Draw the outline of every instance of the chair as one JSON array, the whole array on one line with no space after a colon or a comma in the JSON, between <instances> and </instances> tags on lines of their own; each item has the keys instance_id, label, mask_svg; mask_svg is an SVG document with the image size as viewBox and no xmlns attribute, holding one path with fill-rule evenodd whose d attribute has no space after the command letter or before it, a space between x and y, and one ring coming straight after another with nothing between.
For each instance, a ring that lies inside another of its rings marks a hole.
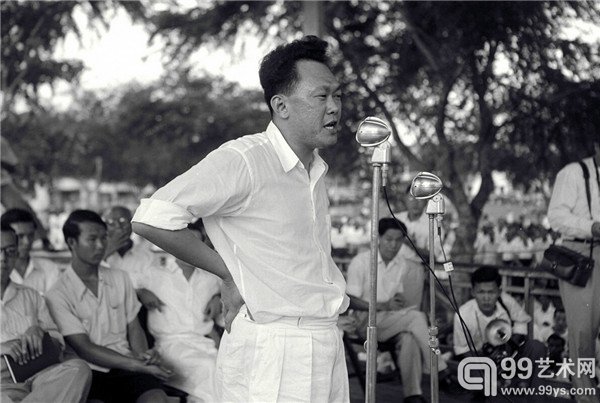
<instances>
[{"instance_id":1,"label":"chair","mask_svg":"<svg viewBox=\"0 0 600 403\"><path fill-rule=\"evenodd\" d=\"M357 335L350 335L344 332L343 341L346 353L352 367L353 373L350 377L357 376L363 391L365 391L366 379L366 369L359 359L356 351L355 346L359 345L366 350L365 339ZM378 352L389 352L392 357L396 371L390 375L377 374L377 382L388 382L402 379L400 376L400 371L397 366L398 358L394 341L391 340L383 342L378 342Z\"/></svg>"}]
</instances>

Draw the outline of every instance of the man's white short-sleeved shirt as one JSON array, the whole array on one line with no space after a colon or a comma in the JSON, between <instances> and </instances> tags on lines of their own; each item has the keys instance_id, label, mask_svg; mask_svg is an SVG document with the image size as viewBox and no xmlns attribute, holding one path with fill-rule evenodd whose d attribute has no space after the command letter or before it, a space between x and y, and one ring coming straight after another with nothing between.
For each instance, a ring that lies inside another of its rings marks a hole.
<instances>
[{"instance_id":1,"label":"man's white short-sleeved shirt","mask_svg":"<svg viewBox=\"0 0 600 403\"><path fill-rule=\"evenodd\" d=\"M249 310L257 322L269 322L285 316L301 316L319 318L332 318L347 308L348 300L344 278L331 257L329 204L324 181L327 166L315 150L313 162L307 171L276 126L271 122L265 132L242 137L224 144L193 167L160 189L150 199L143 199L132 220L166 230L178 230L201 217L212 242L231 273Z\"/></svg>"}]
</instances>

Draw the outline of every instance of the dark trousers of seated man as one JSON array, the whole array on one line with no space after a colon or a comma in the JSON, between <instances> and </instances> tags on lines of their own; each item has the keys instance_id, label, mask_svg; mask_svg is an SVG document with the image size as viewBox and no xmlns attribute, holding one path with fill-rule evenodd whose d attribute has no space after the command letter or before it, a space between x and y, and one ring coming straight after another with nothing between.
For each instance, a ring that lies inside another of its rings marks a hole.
<instances>
[{"instance_id":1,"label":"dark trousers of seated man","mask_svg":"<svg viewBox=\"0 0 600 403\"><path fill-rule=\"evenodd\" d=\"M540 385L540 379L539 374L542 368L535 362L547 356L547 350L544 344L536 340L526 339L523 345L518 348L517 353L513 359L515 360L515 369L514 376L510 381L510 386L523 386L536 387ZM527 379L523 379L519 378L519 374L524 375L523 371L519 369L518 362L521 358L526 358L530 360L532 369L531 376ZM499 382L504 380L500 373L502 370L498 361L497 366ZM465 353L456 356L455 358L459 361L467 357L469 353ZM473 371L479 376L483 377L483 371ZM483 356L480 350L479 355Z\"/></svg>"},{"instance_id":2,"label":"dark trousers of seated man","mask_svg":"<svg viewBox=\"0 0 600 403\"><path fill-rule=\"evenodd\" d=\"M90 390L88 399L97 399L107 403L134 403L140 396L149 391L155 389L162 389L162 382L157 378L151 375L133 372L120 369L112 369L108 372L103 372L95 370L92 371L92 384Z\"/></svg>"}]
</instances>

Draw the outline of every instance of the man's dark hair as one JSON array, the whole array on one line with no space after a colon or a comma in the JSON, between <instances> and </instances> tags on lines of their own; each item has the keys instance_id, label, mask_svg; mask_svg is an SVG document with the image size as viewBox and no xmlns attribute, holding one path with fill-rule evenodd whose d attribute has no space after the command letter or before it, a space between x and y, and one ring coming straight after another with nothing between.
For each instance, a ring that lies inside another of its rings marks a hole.
<instances>
[{"instance_id":1,"label":"man's dark hair","mask_svg":"<svg viewBox=\"0 0 600 403\"><path fill-rule=\"evenodd\" d=\"M2 221L0 224L0 232L8 232L13 234L17 240L18 243L18 238L15 231L9 224Z\"/></svg>"},{"instance_id":2,"label":"man's dark hair","mask_svg":"<svg viewBox=\"0 0 600 403\"><path fill-rule=\"evenodd\" d=\"M384 235L389 229L393 229L400 230L404 236L407 232L407 229L404 223L399 220L392 218L386 217L388 218L383 218L379 220L378 227L378 232L380 236Z\"/></svg>"},{"instance_id":3,"label":"man's dark hair","mask_svg":"<svg viewBox=\"0 0 600 403\"><path fill-rule=\"evenodd\" d=\"M273 112L270 102L272 97L277 94L290 94L294 89L299 79L296 64L300 60L313 60L329 66L330 61L327 55L327 42L315 36L310 35L284 45L279 46L270 52L262 59L259 71L260 82L263 89L265 99L272 116Z\"/></svg>"},{"instance_id":4,"label":"man's dark hair","mask_svg":"<svg viewBox=\"0 0 600 403\"><path fill-rule=\"evenodd\" d=\"M11 225L15 223L22 223L24 222L29 223L33 223L34 227L37 227L34 217L32 213L26 210L18 208L8 209L1 217L0 220L2 224Z\"/></svg>"},{"instance_id":5,"label":"man's dark hair","mask_svg":"<svg viewBox=\"0 0 600 403\"><path fill-rule=\"evenodd\" d=\"M471 274L471 283L473 287L478 283L491 282L495 282L499 287L501 284L501 277L499 273L497 268L492 266L481 266Z\"/></svg>"},{"instance_id":6,"label":"man's dark hair","mask_svg":"<svg viewBox=\"0 0 600 403\"><path fill-rule=\"evenodd\" d=\"M68 243L68 239L73 238L77 239L81 232L79 226L80 223L89 222L93 223L97 223L101 225L105 228L107 228L105 223L100 216L96 212L89 210L85 210L75 210L69 215L62 228L63 234L66 242Z\"/></svg>"}]
</instances>

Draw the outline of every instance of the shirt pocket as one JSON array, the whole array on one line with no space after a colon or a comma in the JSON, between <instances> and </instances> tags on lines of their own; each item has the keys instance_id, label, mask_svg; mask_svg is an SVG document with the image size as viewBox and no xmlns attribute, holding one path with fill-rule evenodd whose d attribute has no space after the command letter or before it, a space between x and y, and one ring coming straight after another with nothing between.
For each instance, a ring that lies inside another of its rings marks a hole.
<instances>
[{"instance_id":1,"label":"shirt pocket","mask_svg":"<svg viewBox=\"0 0 600 403\"><path fill-rule=\"evenodd\" d=\"M112 333L117 334L126 333L127 329L127 322L125 313L124 298L120 298L120 297L114 288L109 293L109 298L108 300L109 304L108 308L109 330Z\"/></svg>"}]
</instances>

